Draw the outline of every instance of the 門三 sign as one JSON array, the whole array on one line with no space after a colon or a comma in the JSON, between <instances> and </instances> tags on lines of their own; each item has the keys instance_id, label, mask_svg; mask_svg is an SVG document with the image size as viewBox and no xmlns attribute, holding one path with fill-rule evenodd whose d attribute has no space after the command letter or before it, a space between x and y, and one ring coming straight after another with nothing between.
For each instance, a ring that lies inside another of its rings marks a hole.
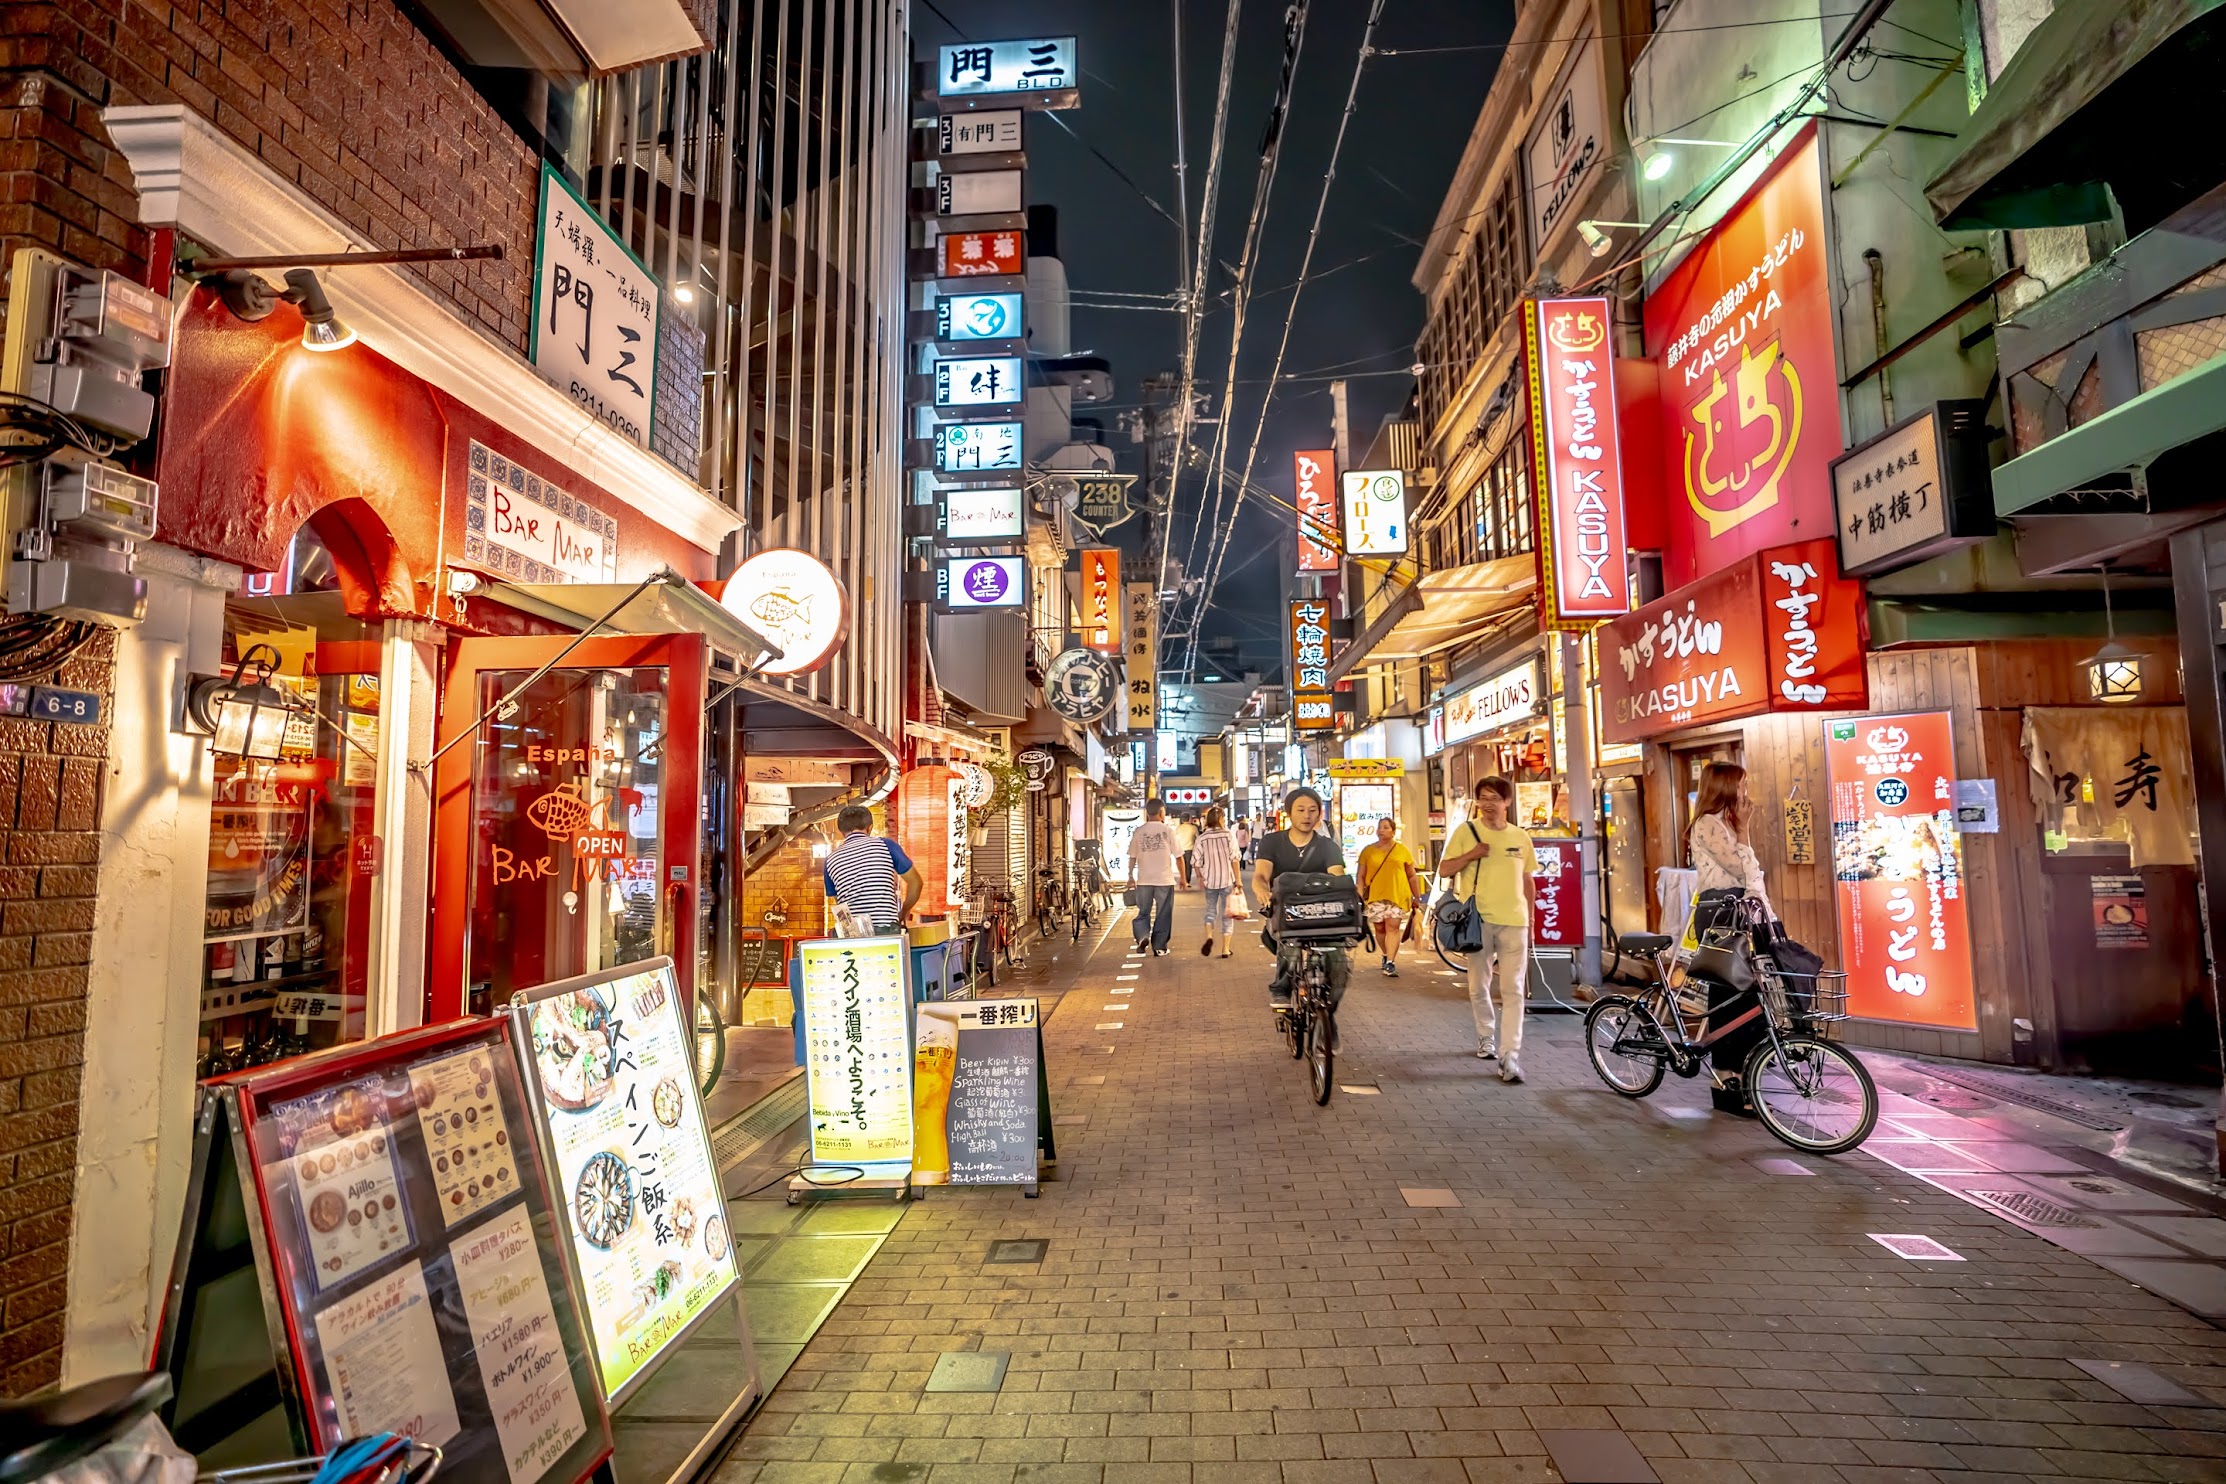
<instances>
[{"instance_id":1,"label":"\u9580\u4e09 sign","mask_svg":"<svg viewBox=\"0 0 2226 1484\"><path fill-rule=\"evenodd\" d=\"M655 395L661 286L551 166L542 168L535 268L535 298L529 357L541 375L598 420L642 447L649 444Z\"/></svg>"},{"instance_id":2,"label":"\u9580\u4e09 sign","mask_svg":"<svg viewBox=\"0 0 2226 1484\"><path fill-rule=\"evenodd\" d=\"M934 434L934 462L937 472L964 473L1020 469L1022 462L1023 425L1016 422L945 424L937 427Z\"/></svg>"},{"instance_id":3,"label":"\u9580\u4e09 sign","mask_svg":"<svg viewBox=\"0 0 2226 1484\"><path fill-rule=\"evenodd\" d=\"M1847 575L1865 576L1896 569L1992 535L1996 527L1986 452L1985 401L1969 399L1938 402L1835 461L1831 469L1840 564Z\"/></svg>"},{"instance_id":4,"label":"\u9580\u4e09 sign","mask_svg":"<svg viewBox=\"0 0 2226 1484\"><path fill-rule=\"evenodd\" d=\"M1539 501L1540 602L1547 626L1580 628L1627 613L1631 596L1625 535L1619 437L1613 388L1610 304L1605 297L1534 300L1525 318L1525 341L1531 392L1533 478Z\"/></svg>"},{"instance_id":5,"label":"\u9580\u4e09 sign","mask_svg":"<svg viewBox=\"0 0 2226 1484\"><path fill-rule=\"evenodd\" d=\"M1022 147L1022 110L1009 109L974 113L941 115L938 126L938 152L946 156L1019 151Z\"/></svg>"},{"instance_id":6,"label":"\u9580\u4e09 sign","mask_svg":"<svg viewBox=\"0 0 2226 1484\"><path fill-rule=\"evenodd\" d=\"M1076 39L1070 36L948 45L940 48L937 82L937 95L946 98L1030 92L1076 91L1079 85Z\"/></svg>"}]
</instances>

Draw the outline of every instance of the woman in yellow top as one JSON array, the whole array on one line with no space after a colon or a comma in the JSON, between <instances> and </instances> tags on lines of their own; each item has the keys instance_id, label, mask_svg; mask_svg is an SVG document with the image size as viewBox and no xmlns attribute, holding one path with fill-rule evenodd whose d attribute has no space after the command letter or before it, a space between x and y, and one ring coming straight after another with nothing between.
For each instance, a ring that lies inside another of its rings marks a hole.
<instances>
[{"instance_id":1,"label":"woman in yellow top","mask_svg":"<svg viewBox=\"0 0 2226 1484\"><path fill-rule=\"evenodd\" d=\"M1366 916L1382 956L1381 969L1386 977L1397 977L1396 959L1406 921L1411 916L1414 903L1425 894L1422 881L1409 850L1395 839L1397 822L1388 816L1378 821L1375 842L1360 851L1357 873Z\"/></svg>"}]
</instances>

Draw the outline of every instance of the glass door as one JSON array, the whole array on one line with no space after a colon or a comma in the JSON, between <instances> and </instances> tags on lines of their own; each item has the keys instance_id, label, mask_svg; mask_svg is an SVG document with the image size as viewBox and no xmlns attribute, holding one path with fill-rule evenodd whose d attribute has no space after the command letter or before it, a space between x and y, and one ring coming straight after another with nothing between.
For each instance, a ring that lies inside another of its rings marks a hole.
<instances>
[{"instance_id":1,"label":"glass door","mask_svg":"<svg viewBox=\"0 0 2226 1484\"><path fill-rule=\"evenodd\" d=\"M438 841L429 1019L488 1013L521 989L663 955L673 957L683 989L693 993L702 933L696 909L700 870L706 644L699 635L586 639L544 673L536 674L572 642L566 638L468 639L457 642L443 698L435 779Z\"/></svg>"}]
</instances>

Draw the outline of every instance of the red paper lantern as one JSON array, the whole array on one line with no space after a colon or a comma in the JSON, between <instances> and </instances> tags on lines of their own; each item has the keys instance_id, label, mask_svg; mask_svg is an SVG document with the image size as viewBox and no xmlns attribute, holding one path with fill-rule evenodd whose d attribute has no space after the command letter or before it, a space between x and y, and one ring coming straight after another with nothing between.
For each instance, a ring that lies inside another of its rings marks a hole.
<instances>
[{"instance_id":1,"label":"red paper lantern","mask_svg":"<svg viewBox=\"0 0 2226 1484\"><path fill-rule=\"evenodd\" d=\"M939 762L917 766L903 775L896 792L897 814L896 837L923 876L924 888L916 910L923 913L948 913L952 911L950 868L953 830L964 839L965 821L962 810L953 818L952 789L959 780L955 770Z\"/></svg>"}]
</instances>

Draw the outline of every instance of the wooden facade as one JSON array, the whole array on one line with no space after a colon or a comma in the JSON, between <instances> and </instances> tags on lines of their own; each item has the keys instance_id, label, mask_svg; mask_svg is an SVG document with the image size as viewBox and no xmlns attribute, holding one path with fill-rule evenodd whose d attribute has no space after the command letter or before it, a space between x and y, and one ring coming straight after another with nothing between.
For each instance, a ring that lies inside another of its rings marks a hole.
<instances>
[{"instance_id":1,"label":"wooden facade","mask_svg":"<svg viewBox=\"0 0 2226 1484\"><path fill-rule=\"evenodd\" d=\"M1872 1021L1848 1023L1849 1041L1924 1054L2053 1067L2083 1060L2072 1047L2119 1019L2162 1020L2209 1013L2198 928L2180 900L2193 900L2192 870L2148 868L2154 950L2115 975L2096 975L2061 943L2065 914L2056 910L2020 736L2024 707L2089 705L2084 660L2095 646L2091 638L1899 649L1869 655L1870 706L1861 715L1935 711L1950 712L1959 779L1994 779L2000 812L2000 832L1962 837L1979 1021L1976 1035ZM1840 966L1823 736L1830 713L1766 716L1658 740L1648 747L1645 765L1649 884L1658 865L1684 865L1679 760L1693 751L1735 742L1757 807L1751 834L1774 904L1792 936ZM2144 655L2145 705L2182 705L2177 642L2163 636L2126 640ZM1787 862L1784 804L1795 795L1813 803L1816 837L1813 864ZM2081 875L2080 924L2087 911Z\"/></svg>"}]
</instances>

